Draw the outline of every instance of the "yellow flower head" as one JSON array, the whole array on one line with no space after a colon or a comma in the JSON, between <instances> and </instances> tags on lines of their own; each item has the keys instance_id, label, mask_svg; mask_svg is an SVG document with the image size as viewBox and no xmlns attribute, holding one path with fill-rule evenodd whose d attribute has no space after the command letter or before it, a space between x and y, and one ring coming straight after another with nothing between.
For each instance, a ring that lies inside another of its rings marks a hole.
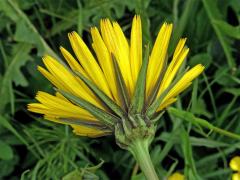
<instances>
[{"instance_id":1,"label":"yellow flower head","mask_svg":"<svg viewBox=\"0 0 240 180\"><path fill-rule=\"evenodd\" d=\"M189 50L185 45L186 39L180 39L173 54L171 62L167 65L167 59L168 47L172 31L172 24L163 23L150 54L149 47L143 48L141 20L139 16L134 16L132 24L130 41L125 36L121 28L117 22L112 22L108 19L101 20L100 25L100 30L95 27L91 28L92 46L93 51L90 50L79 35L75 32L69 33L68 36L75 56L61 46L60 50L66 62L61 62L50 56L43 57L44 68L39 66L38 70L52 83L57 93L54 95L39 91L36 98L39 103L32 103L28 105L28 110L37 113L43 114L46 119L56 122L71 125L77 135L93 137L107 135L113 132L117 124L126 127L120 123L127 119L127 125L136 126L137 119L142 118L149 125L152 119L158 115L165 108L176 101L176 97L189 86L196 77L201 74L204 68L200 63L176 78L176 74L186 58Z\"/></svg>"},{"instance_id":2,"label":"yellow flower head","mask_svg":"<svg viewBox=\"0 0 240 180\"><path fill-rule=\"evenodd\" d=\"M184 180L185 179L183 174L179 173L180 172L176 172L174 173L170 176L169 176L167 180Z\"/></svg>"},{"instance_id":3,"label":"yellow flower head","mask_svg":"<svg viewBox=\"0 0 240 180\"><path fill-rule=\"evenodd\" d=\"M240 180L240 156L236 156L232 158L230 162L230 168L235 171L236 171L232 176L232 180Z\"/></svg>"}]
</instances>

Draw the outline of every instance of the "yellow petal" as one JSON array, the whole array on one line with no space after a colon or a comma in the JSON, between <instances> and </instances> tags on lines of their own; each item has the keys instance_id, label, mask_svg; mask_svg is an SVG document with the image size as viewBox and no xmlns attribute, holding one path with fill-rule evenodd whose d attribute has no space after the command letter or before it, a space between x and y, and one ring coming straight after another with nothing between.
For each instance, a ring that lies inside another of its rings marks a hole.
<instances>
[{"instance_id":1,"label":"yellow petal","mask_svg":"<svg viewBox=\"0 0 240 180\"><path fill-rule=\"evenodd\" d=\"M78 78L77 78L70 72L61 64L56 60L49 56L45 56L43 59L44 64L55 79L57 81L56 85L61 85L60 87L56 86L59 88L63 87L64 88L63 90L67 91L74 95L78 97L80 97L97 106L103 109L105 108L98 102L96 98L94 98L93 94L89 93L92 91L85 89L88 89L85 84L80 82Z\"/></svg>"},{"instance_id":2,"label":"yellow petal","mask_svg":"<svg viewBox=\"0 0 240 180\"><path fill-rule=\"evenodd\" d=\"M95 59L86 45L81 38L76 32L71 32L73 33L69 33L69 37L71 45L79 61L83 67L86 72L94 83L106 94L110 97L112 96L106 80L104 75L96 60Z\"/></svg>"},{"instance_id":3,"label":"yellow petal","mask_svg":"<svg viewBox=\"0 0 240 180\"><path fill-rule=\"evenodd\" d=\"M39 66L38 67L38 71L44 76L56 87L65 91L67 91L67 88L63 85L65 84L63 84L56 79L53 75L43 68Z\"/></svg>"},{"instance_id":4,"label":"yellow petal","mask_svg":"<svg viewBox=\"0 0 240 180\"><path fill-rule=\"evenodd\" d=\"M134 86L134 88L137 80L138 74L140 70L142 63L142 32L141 21L140 16L135 16L132 23L131 36L130 56L131 67L133 80Z\"/></svg>"},{"instance_id":5,"label":"yellow petal","mask_svg":"<svg viewBox=\"0 0 240 180\"><path fill-rule=\"evenodd\" d=\"M116 48L117 48L116 46L117 42L116 42L114 30L113 30L111 22L107 19L102 19L100 22L100 28L102 37L110 53L115 53L114 55L116 56L116 50L117 52Z\"/></svg>"},{"instance_id":6,"label":"yellow petal","mask_svg":"<svg viewBox=\"0 0 240 180\"><path fill-rule=\"evenodd\" d=\"M193 80L194 79L201 74L204 69L204 65L203 67L200 63L192 68L187 72L183 75L183 76L173 87L168 93L162 102L162 104L166 103L166 101L175 97L183 91L188 87L192 84L191 83Z\"/></svg>"},{"instance_id":7,"label":"yellow petal","mask_svg":"<svg viewBox=\"0 0 240 180\"><path fill-rule=\"evenodd\" d=\"M81 66L68 51L62 47L60 47L61 52L66 60L73 71L75 71L79 72L87 78L90 79L86 72L84 70ZM94 98L96 98L91 91L80 78L76 77L78 78L76 78L79 83L84 90L90 95Z\"/></svg>"},{"instance_id":8,"label":"yellow petal","mask_svg":"<svg viewBox=\"0 0 240 180\"><path fill-rule=\"evenodd\" d=\"M173 58L165 73L164 77L162 81L159 89L158 96L170 85L176 74L183 62L187 55L189 51L188 47L183 49L186 39L181 39L183 40L180 40L174 53Z\"/></svg>"},{"instance_id":9,"label":"yellow petal","mask_svg":"<svg viewBox=\"0 0 240 180\"><path fill-rule=\"evenodd\" d=\"M230 166L232 170L237 171L239 171L240 173L240 156L236 156L232 158L230 162Z\"/></svg>"},{"instance_id":10,"label":"yellow petal","mask_svg":"<svg viewBox=\"0 0 240 180\"><path fill-rule=\"evenodd\" d=\"M165 101L162 103L161 104L157 111L160 111L167 107L173 103L176 102L177 98L172 98L170 99L169 99Z\"/></svg>"},{"instance_id":11,"label":"yellow petal","mask_svg":"<svg viewBox=\"0 0 240 180\"><path fill-rule=\"evenodd\" d=\"M121 28L117 22L113 22L113 28L115 32L115 37L116 37L119 49L119 58L120 66L121 70L125 72L127 77L127 87L129 88L130 94L131 95L132 95L134 86L133 87L133 82L132 77L131 70L129 50L129 45L126 38L123 33Z\"/></svg>"},{"instance_id":12,"label":"yellow petal","mask_svg":"<svg viewBox=\"0 0 240 180\"><path fill-rule=\"evenodd\" d=\"M114 70L113 63L110 53L107 48L97 28L96 27L92 27L94 28L91 28L91 32L93 43L92 45L98 58L98 60L105 76L110 88L114 98L117 102L119 105L120 103L120 101L117 88L116 79Z\"/></svg>"},{"instance_id":13,"label":"yellow petal","mask_svg":"<svg viewBox=\"0 0 240 180\"><path fill-rule=\"evenodd\" d=\"M119 25L115 21L112 25L111 22L107 19L103 19L100 24L101 28L101 33L104 41L108 49L115 57L119 65L121 72L122 75L125 82L130 95L132 95L133 91L133 82L132 78L130 62L129 51L129 46L127 41Z\"/></svg>"},{"instance_id":14,"label":"yellow petal","mask_svg":"<svg viewBox=\"0 0 240 180\"><path fill-rule=\"evenodd\" d=\"M66 98L61 94L62 93L56 92L55 96L56 94L56 98L57 97L60 99L65 100L63 101L71 102Z\"/></svg>"},{"instance_id":15,"label":"yellow petal","mask_svg":"<svg viewBox=\"0 0 240 180\"><path fill-rule=\"evenodd\" d=\"M110 134L110 132L108 131L104 131L88 127L87 127L83 125L70 125L73 129L73 131L76 135L83 136L91 137L95 138L93 137L98 137ZM57 123L69 125L69 124L58 120L56 117L50 116L46 115L48 116L43 117L46 119L50 121L56 122Z\"/></svg>"},{"instance_id":16,"label":"yellow petal","mask_svg":"<svg viewBox=\"0 0 240 180\"><path fill-rule=\"evenodd\" d=\"M148 96L151 92L152 88L154 87L159 76L161 71L162 71L163 65L166 58L168 47L171 35L172 29L172 24L167 25L169 24L164 23L161 28L158 34L157 38L150 56L147 74L146 94Z\"/></svg>"},{"instance_id":17,"label":"yellow petal","mask_svg":"<svg viewBox=\"0 0 240 180\"><path fill-rule=\"evenodd\" d=\"M99 130L92 128L91 128L84 126L74 125L70 125L72 126L74 130L73 131L76 135L83 136L91 137L93 138L103 136L110 134L110 132L106 131Z\"/></svg>"},{"instance_id":18,"label":"yellow petal","mask_svg":"<svg viewBox=\"0 0 240 180\"><path fill-rule=\"evenodd\" d=\"M77 71L84 75L85 77L89 77L88 76L81 66L75 59L65 48L61 47L60 46L60 50L62 54L66 60L73 71Z\"/></svg>"},{"instance_id":19,"label":"yellow petal","mask_svg":"<svg viewBox=\"0 0 240 180\"><path fill-rule=\"evenodd\" d=\"M176 48L175 49L173 56L174 57L178 57L178 56L182 50L186 42L187 38L184 38L180 39L178 43Z\"/></svg>"},{"instance_id":20,"label":"yellow petal","mask_svg":"<svg viewBox=\"0 0 240 180\"><path fill-rule=\"evenodd\" d=\"M49 116L52 116L60 118L70 118L83 119L95 121L97 120L87 111L73 104L69 101L65 100L65 98L59 98L58 96L54 96L44 92L39 91L36 96L36 99L41 103L33 103L28 105L28 110L34 112L42 114Z\"/></svg>"},{"instance_id":21,"label":"yellow petal","mask_svg":"<svg viewBox=\"0 0 240 180\"><path fill-rule=\"evenodd\" d=\"M238 172L239 173L234 173L232 176L232 180L240 180L240 173Z\"/></svg>"},{"instance_id":22,"label":"yellow petal","mask_svg":"<svg viewBox=\"0 0 240 180\"><path fill-rule=\"evenodd\" d=\"M170 176L169 176L167 180L184 180L185 179L183 174L179 173L180 172L175 172L175 173Z\"/></svg>"}]
</instances>

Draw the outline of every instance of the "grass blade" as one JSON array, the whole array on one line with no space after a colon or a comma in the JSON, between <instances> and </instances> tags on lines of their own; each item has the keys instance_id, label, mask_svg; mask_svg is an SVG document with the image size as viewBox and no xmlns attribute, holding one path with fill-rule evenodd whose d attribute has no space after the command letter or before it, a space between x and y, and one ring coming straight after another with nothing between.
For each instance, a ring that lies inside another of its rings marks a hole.
<instances>
[{"instance_id":1,"label":"grass blade","mask_svg":"<svg viewBox=\"0 0 240 180\"><path fill-rule=\"evenodd\" d=\"M227 131L223 129L221 129L213 125L207 121L203 119L195 117L192 113L186 111L175 109L177 108L170 107L169 109L168 107L168 112L176 117L180 118L193 124L197 126L199 125L206 128L211 130L213 131L229 137L232 138L240 140L240 135Z\"/></svg>"},{"instance_id":2,"label":"grass blade","mask_svg":"<svg viewBox=\"0 0 240 180\"><path fill-rule=\"evenodd\" d=\"M232 55L230 44L228 43L227 39L219 28L217 24L215 22L221 19L217 18L222 16L219 10L218 11L217 2L216 0L202 0L203 4L211 23L214 30L217 36L225 54L229 66L233 71L236 67L236 64Z\"/></svg>"}]
</instances>

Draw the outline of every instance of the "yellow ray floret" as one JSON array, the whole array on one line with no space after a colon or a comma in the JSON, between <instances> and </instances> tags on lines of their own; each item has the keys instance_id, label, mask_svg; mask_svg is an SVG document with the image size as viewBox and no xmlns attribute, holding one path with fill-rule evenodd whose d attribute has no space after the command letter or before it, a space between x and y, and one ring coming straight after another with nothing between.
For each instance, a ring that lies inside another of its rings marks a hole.
<instances>
[{"instance_id":1,"label":"yellow ray floret","mask_svg":"<svg viewBox=\"0 0 240 180\"><path fill-rule=\"evenodd\" d=\"M47 75L46 78L49 78L50 81L53 81L53 83L57 88L62 89L73 94L74 95L82 98L103 109L104 109L100 103L98 102L96 96L94 99L94 97L87 88L85 84L83 83L77 78L68 70L61 64L56 60L49 56L47 56L43 58L43 61L45 65L51 74L53 76L49 76L49 73L46 73L46 71L42 71L41 67L41 72L45 72L43 75ZM50 78L53 77L55 78Z\"/></svg>"},{"instance_id":2,"label":"yellow ray floret","mask_svg":"<svg viewBox=\"0 0 240 180\"><path fill-rule=\"evenodd\" d=\"M184 48L184 45L186 41L186 39L181 39L178 44L174 53L173 58L166 71L163 79L161 83L160 88L158 93L158 97L172 82L172 81L187 55L189 51L189 49L188 48Z\"/></svg>"},{"instance_id":3,"label":"yellow ray floret","mask_svg":"<svg viewBox=\"0 0 240 180\"><path fill-rule=\"evenodd\" d=\"M111 133L110 131L105 131L92 128L84 126L80 126L72 125L73 129L73 132L77 135L90 137L94 138L107 135Z\"/></svg>"},{"instance_id":4,"label":"yellow ray floret","mask_svg":"<svg viewBox=\"0 0 240 180\"><path fill-rule=\"evenodd\" d=\"M60 97L61 95L54 96L44 92L39 91L36 96L36 99L41 103L33 103L28 105L28 110L38 113L43 114L48 116L52 116L58 118L69 118L84 119L93 121L97 121L89 112L73 104L69 101L62 97Z\"/></svg>"},{"instance_id":5,"label":"yellow ray floret","mask_svg":"<svg viewBox=\"0 0 240 180\"><path fill-rule=\"evenodd\" d=\"M170 176L166 179L168 180L184 180L185 179L184 175L178 172L176 172L174 173Z\"/></svg>"},{"instance_id":6,"label":"yellow ray floret","mask_svg":"<svg viewBox=\"0 0 240 180\"><path fill-rule=\"evenodd\" d=\"M177 98L170 98L170 99L163 101L158 109L158 111L160 111L164 109L175 102L176 102Z\"/></svg>"},{"instance_id":7,"label":"yellow ray floret","mask_svg":"<svg viewBox=\"0 0 240 180\"><path fill-rule=\"evenodd\" d=\"M232 158L230 162L230 166L232 170L237 171L239 171L240 173L240 156L236 156Z\"/></svg>"},{"instance_id":8,"label":"yellow ray floret","mask_svg":"<svg viewBox=\"0 0 240 180\"><path fill-rule=\"evenodd\" d=\"M66 60L73 71L77 71L84 75L84 76L89 78L89 77L82 67L75 59L65 48L61 47L60 46L60 50L65 59Z\"/></svg>"},{"instance_id":9,"label":"yellow ray floret","mask_svg":"<svg viewBox=\"0 0 240 180\"><path fill-rule=\"evenodd\" d=\"M88 127L84 125L69 125L73 128L73 132L77 135L90 137L94 138L110 134L111 132L107 130L102 130L90 127ZM44 116L45 119L58 123L65 124L69 124L58 120L56 117L50 116Z\"/></svg>"},{"instance_id":10,"label":"yellow ray floret","mask_svg":"<svg viewBox=\"0 0 240 180\"><path fill-rule=\"evenodd\" d=\"M156 40L151 53L149 60L149 62L147 74L146 91L146 95L148 96L151 92L152 88L154 87L162 69L166 58L167 52L172 30L172 24L170 24L164 23L161 28L159 32Z\"/></svg>"},{"instance_id":11,"label":"yellow ray floret","mask_svg":"<svg viewBox=\"0 0 240 180\"><path fill-rule=\"evenodd\" d=\"M188 87L190 86L193 80L194 79L202 73L205 67L200 64L198 64L185 73L181 79L171 88L163 100L161 104L159 109L158 110L162 109L164 104L166 104L170 105L171 103L167 102L170 101L175 102L172 100Z\"/></svg>"},{"instance_id":12,"label":"yellow ray floret","mask_svg":"<svg viewBox=\"0 0 240 180\"><path fill-rule=\"evenodd\" d=\"M132 78L130 62L129 51L129 46L127 41L119 25L115 21L113 24L107 19L103 19L105 20L101 20L100 26L103 39L110 53L112 53L116 59L118 63L123 77L130 95L132 95L133 91L133 87L134 87Z\"/></svg>"},{"instance_id":13,"label":"yellow ray floret","mask_svg":"<svg viewBox=\"0 0 240 180\"><path fill-rule=\"evenodd\" d=\"M68 63L72 70L80 73L86 77L86 78L90 79L86 72L84 70L81 66L68 51L62 47L60 47L61 52L64 57ZM94 98L96 98L86 85L78 78L76 78L79 83L81 86L86 92L87 93Z\"/></svg>"},{"instance_id":14,"label":"yellow ray floret","mask_svg":"<svg viewBox=\"0 0 240 180\"><path fill-rule=\"evenodd\" d=\"M133 84L131 70L130 62L129 51L129 45L127 40L121 28L117 22L113 22L113 28L115 33L115 37L117 41L117 45L119 50L118 53L118 57L121 69L121 70L125 72L127 76L127 87L129 88L130 96L133 92Z\"/></svg>"},{"instance_id":15,"label":"yellow ray floret","mask_svg":"<svg viewBox=\"0 0 240 180\"><path fill-rule=\"evenodd\" d=\"M98 58L98 60L105 76L108 84L110 88L112 95L119 105L120 103L119 96L118 96L116 80L113 64L113 63L110 52L108 50L97 28L96 27L92 27L94 28L91 28L91 33L93 42L92 45L95 52Z\"/></svg>"},{"instance_id":16,"label":"yellow ray floret","mask_svg":"<svg viewBox=\"0 0 240 180\"><path fill-rule=\"evenodd\" d=\"M46 78L56 87L65 91L67 91L67 87L66 89L63 83L62 85L61 81L60 83L58 79L46 70L40 66L37 67L37 68L40 73Z\"/></svg>"},{"instance_id":17,"label":"yellow ray floret","mask_svg":"<svg viewBox=\"0 0 240 180\"><path fill-rule=\"evenodd\" d=\"M130 52L131 71L132 73L134 88L136 83L138 75L138 74L140 70L142 63L142 32L141 21L140 16L135 16L132 23L131 37Z\"/></svg>"},{"instance_id":18,"label":"yellow ray floret","mask_svg":"<svg viewBox=\"0 0 240 180\"><path fill-rule=\"evenodd\" d=\"M94 83L96 83L97 86L110 97L111 97L111 93L110 91L104 75L101 69L97 63L97 62L86 45L81 38L76 32L71 32L73 33L69 33L69 39L72 47L80 63L83 67L86 72Z\"/></svg>"},{"instance_id":19,"label":"yellow ray floret","mask_svg":"<svg viewBox=\"0 0 240 180\"><path fill-rule=\"evenodd\" d=\"M240 172L236 172L238 173L234 173L232 176L232 180L240 180Z\"/></svg>"}]
</instances>

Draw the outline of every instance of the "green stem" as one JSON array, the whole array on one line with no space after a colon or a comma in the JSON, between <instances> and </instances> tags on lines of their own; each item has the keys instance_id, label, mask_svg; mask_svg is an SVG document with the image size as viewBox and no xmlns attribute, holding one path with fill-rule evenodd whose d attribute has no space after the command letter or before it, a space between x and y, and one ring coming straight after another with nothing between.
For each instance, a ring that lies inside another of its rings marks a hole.
<instances>
[{"instance_id":1,"label":"green stem","mask_svg":"<svg viewBox=\"0 0 240 180\"><path fill-rule=\"evenodd\" d=\"M132 153L140 167L144 174L147 180L159 180L159 179L156 173L153 165L151 159L148 148L149 144L147 140L140 139L136 139L129 147L129 151Z\"/></svg>"}]
</instances>

